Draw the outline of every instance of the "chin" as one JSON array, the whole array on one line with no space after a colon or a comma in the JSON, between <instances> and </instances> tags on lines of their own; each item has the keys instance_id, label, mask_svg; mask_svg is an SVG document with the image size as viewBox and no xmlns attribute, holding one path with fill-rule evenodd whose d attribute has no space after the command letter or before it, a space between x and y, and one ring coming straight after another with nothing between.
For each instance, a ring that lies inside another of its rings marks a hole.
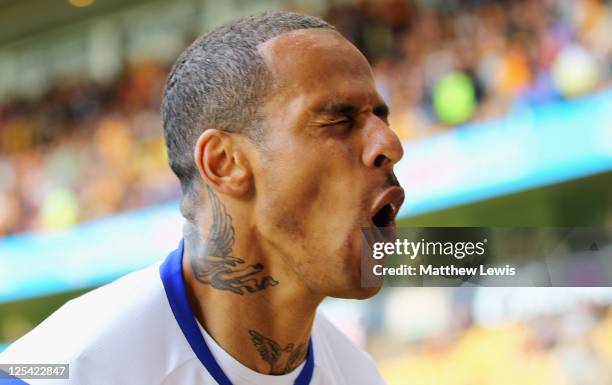
<instances>
[{"instance_id":1,"label":"chin","mask_svg":"<svg viewBox=\"0 0 612 385\"><path fill-rule=\"evenodd\" d=\"M367 299L372 297L378 293L381 290L382 286L377 286L379 287L361 287L356 290L354 294L347 298L362 300Z\"/></svg>"},{"instance_id":2,"label":"chin","mask_svg":"<svg viewBox=\"0 0 612 385\"><path fill-rule=\"evenodd\" d=\"M351 299L362 300L370 298L377 294L381 290L382 286L372 287L366 287L358 286L354 287L336 291L327 294L327 296L336 298Z\"/></svg>"}]
</instances>

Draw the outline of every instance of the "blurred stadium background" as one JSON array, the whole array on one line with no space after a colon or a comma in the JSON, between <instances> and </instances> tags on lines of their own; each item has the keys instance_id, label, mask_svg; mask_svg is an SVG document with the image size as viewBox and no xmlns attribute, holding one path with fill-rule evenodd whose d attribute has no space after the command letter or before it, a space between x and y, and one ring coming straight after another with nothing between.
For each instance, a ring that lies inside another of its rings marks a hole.
<instances>
[{"instance_id":1,"label":"blurred stadium background","mask_svg":"<svg viewBox=\"0 0 612 385\"><path fill-rule=\"evenodd\" d=\"M179 53L199 34L230 18L267 9L287 9L319 15L336 25L371 61L379 89L393 110L391 124L402 139L407 154L396 171L408 194L400 220L404 226L612 226L612 2L599 0L456 0L302 1L192 0L0 0L0 343L8 344L28 331L68 299L164 257L180 238L179 186L166 164L159 114L160 97L168 69ZM327 300L322 308L335 323L373 355L389 384L479 385L484 384L612 385L612 288L466 288L389 288L367 302Z\"/></svg>"}]
</instances>

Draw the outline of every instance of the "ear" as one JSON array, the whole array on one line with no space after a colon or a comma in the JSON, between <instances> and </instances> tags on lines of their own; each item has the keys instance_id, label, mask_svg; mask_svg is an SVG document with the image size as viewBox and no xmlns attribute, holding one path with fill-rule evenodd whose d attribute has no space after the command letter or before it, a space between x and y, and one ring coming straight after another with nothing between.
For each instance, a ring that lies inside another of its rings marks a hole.
<instances>
[{"instance_id":1,"label":"ear","mask_svg":"<svg viewBox=\"0 0 612 385\"><path fill-rule=\"evenodd\" d=\"M216 191L238 198L246 198L252 191L252 170L247 158L240 150L240 146L236 142L231 134L217 129L206 129L199 137L195 147L194 156L195 162L200 175L204 182L210 186Z\"/></svg>"}]
</instances>

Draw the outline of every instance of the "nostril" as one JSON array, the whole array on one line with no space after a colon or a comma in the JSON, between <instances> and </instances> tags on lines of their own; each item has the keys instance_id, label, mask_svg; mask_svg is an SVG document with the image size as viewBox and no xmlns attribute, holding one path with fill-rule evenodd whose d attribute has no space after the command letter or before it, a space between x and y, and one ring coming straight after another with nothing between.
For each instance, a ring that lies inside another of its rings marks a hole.
<instances>
[{"instance_id":1,"label":"nostril","mask_svg":"<svg viewBox=\"0 0 612 385\"><path fill-rule=\"evenodd\" d=\"M386 165L390 160L386 156L382 155L378 155L375 160L374 162L374 166L377 167L382 167Z\"/></svg>"}]
</instances>

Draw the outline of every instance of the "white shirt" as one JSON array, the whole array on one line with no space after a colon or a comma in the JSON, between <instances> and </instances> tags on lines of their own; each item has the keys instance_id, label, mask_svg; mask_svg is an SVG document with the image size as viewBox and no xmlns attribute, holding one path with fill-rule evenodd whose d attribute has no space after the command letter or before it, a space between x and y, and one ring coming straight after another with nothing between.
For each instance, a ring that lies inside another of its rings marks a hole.
<instances>
[{"instance_id":1,"label":"white shirt","mask_svg":"<svg viewBox=\"0 0 612 385\"><path fill-rule=\"evenodd\" d=\"M130 274L68 302L31 331L0 353L0 363L23 364L69 363L69 380L25 379L28 384L54 385L65 384L92 385L165 385L218 384L192 348L193 339L186 335L174 314L160 272L160 263ZM384 383L371 358L334 327L323 315L317 313L311 333L314 361L314 368L310 385L375 385ZM303 368L304 364L287 374L279 376L264 375L247 368L224 351L198 324L198 329L216 362L233 384L262 385L292 385Z\"/></svg>"}]
</instances>

